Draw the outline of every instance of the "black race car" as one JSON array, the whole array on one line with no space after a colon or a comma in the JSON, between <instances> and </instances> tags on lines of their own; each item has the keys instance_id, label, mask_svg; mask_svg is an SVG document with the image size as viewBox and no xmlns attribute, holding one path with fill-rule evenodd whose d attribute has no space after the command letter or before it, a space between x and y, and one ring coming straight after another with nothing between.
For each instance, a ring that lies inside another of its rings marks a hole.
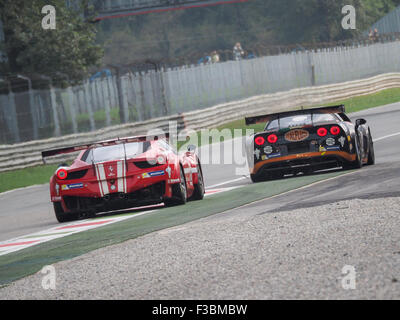
<instances>
[{"instance_id":1,"label":"black race car","mask_svg":"<svg viewBox=\"0 0 400 320\"><path fill-rule=\"evenodd\" d=\"M314 171L336 167L341 167L345 169L360 168L365 164L371 165L375 163L374 148L370 129L365 119L357 119L354 125L346 114L344 105L324 107L285 112L246 118L246 125L264 122L266 125L264 131L249 137L246 147L252 182L282 177L286 174L296 174L301 172L307 174Z\"/></svg>"}]
</instances>

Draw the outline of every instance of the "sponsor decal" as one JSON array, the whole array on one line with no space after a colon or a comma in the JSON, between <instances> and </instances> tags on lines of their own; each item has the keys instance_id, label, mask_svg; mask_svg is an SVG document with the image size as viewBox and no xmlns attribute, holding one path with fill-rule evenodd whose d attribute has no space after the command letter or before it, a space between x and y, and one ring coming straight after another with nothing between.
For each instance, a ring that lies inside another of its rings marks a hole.
<instances>
[{"instance_id":1,"label":"sponsor decal","mask_svg":"<svg viewBox=\"0 0 400 320\"><path fill-rule=\"evenodd\" d=\"M346 140L345 137L344 138L343 136L338 139L338 140L342 147L343 149L345 141ZM350 139L350 136L349 137Z\"/></svg>"},{"instance_id":2,"label":"sponsor decal","mask_svg":"<svg viewBox=\"0 0 400 320\"><path fill-rule=\"evenodd\" d=\"M68 190L80 189L84 187L83 183L78 183L74 184L62 185L61 188L63 191Z\"/></svg>"},{"instance_id":3,"label":"sponsor decal","mask_svg":"<svg viewBox=\"0 0 400 320\"><path fill-rule=\"evenodd\" d=\"M336 151L341 149L340 146L330 146L326 148L328 152L329 151Z\"/></svg>"},{"instance_id":4,"label":"sponsor decal","mask_svg":"<svg viewBox=\"0 0 400 320\"><path fill-rule=\"evenodd\" d=\"M61 201L62 200L61 196L53 196L51 199L51 201L54 201L52 202L57 201Z\"/></svg>"},{"instance_id":5,"label":"sponsor decal","mask_svg":"<svg viewBox=\"0 0 400 320\"><path fill-rule=\"evenodd\" d=\"M264 148L264 152L267 154L271 154L273 152L273 148L271 146L267 146Z\"/></svg>"},{"instance_id":6,"label":"sponsor decal","mask_svg":"<svg viewBox=\"0 0 400 320\"><path fill-rule=\"evenodd\" d=\"M257 149L254 151L254 155L256 156L257 160L260 159L260 151L261 150Z\"/></svg>"},{"instance_id":7,"label":"sponsor decal","mask_svg":"<svg viewBox=\"0 0 400 320\"><path fill-rule=\"evenodd\" d=\"M262 155L261 159L263 160L263 161L268 159L268 157L266 155Z\"/></svg>"},{"instance_id":8,"label":"sponsor decal","mask_svg":"<svg viewBox=\"0 0 400 320\"><path fill-rule=\"evenodd\" d=\"M331 146L335 145L335 139L333 138L330 138L326 139L326 142L327 146Z\"/></svg>"},{"instance_id":9,"label":"sponsor decal","mask_svg":"<svg viewBox=\"0 0 400 320\"><path fill-rule=\"evenodd\" d=\"M319 148L319 152L326 152L327 150L325 147L321 146Z\"/></svg>"},{"instance_id":10,"label":"sponsor decal","mask_svg":"<svg viewBox=\"0 0 400 320\"><path fill-rule=\"evenodd\" d=\"M300 141L302 141L308 138L309 136L309 132L306 130L300 129L296 129L288 132L284 136L287 141L295 142Z\"/></svg>"},{"instance_id":11,"label":"sponsor decal","mask_svg":"<svg viewBox=\"0 0 400 320\"><path fill-rule=\"evenodd\" d=\"M180 181L180 179L169 179L168 182L170 184L179 183Z\"/></svg>"},{"instance_id":12,"label":"sponsor decal","mask_svg":"<svg viewBox=\"0 0 400 320\"><path fill-rule=\"evenodd\" d=\"M83 183L78 183L74 184L71 184L67 185L70 190L83 188Z\"/></svg>"},{"instance_id":13,"label":"sponsor decal","mask_svg":"<svg viewBox=\"0 0 400 320\"><path fill-rule=\"evenodd\" d=\"M268 158L273 158L282 156L281 155L281 153L274 153L276 154L272 154L268 155Z\"/></svg>"},{"instance_id":14,"label":"sponsor decal","mask_svg":"<svg viewBox=\"0 0 400 320\"><path fill-rule=\"evenodd\" d=\"M159 170L161 171L157 171L145 173L142 174L142 178L149 178L159 176L161 176L165 174L164 170Z\"/></svg>"}]
</instances>

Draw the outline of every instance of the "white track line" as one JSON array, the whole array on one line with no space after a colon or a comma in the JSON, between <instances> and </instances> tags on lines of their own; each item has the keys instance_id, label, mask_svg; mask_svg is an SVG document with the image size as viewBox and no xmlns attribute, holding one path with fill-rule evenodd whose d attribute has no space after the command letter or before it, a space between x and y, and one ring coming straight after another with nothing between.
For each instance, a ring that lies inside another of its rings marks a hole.
<instances>
[{"instance_id":1,"label":"white track line","mask_svg":"<svg viewBox=\"0 0 400 320\"><path fill-rule=\"evenodd\" d=\"M396 136L400 135L400 132L399 132L392 134L378 138L373 140L373 142L381 141L382 140Z\"/></svg>"},{"instance_id":2,"label":"white track line","mask_svg":"<svg viewBox=\"0 0 400 320\"><path fill-rule=\"evenodd\" d=\"M246 176L244 176L233 180L232 180L220 183L215 185L209 186L206 187L208 188L213 188L222 186L228 184L239 181L249 178Z\"/></svg>"}]
</instances>

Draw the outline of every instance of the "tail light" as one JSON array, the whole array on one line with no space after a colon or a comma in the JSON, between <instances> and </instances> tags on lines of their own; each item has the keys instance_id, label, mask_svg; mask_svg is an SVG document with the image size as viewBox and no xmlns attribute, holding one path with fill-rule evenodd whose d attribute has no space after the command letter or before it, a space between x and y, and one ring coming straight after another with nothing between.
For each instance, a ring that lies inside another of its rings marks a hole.
<instances>
[{"instance_id":1,"label":"tail light","mask_svg":"<svg viewBox=\"0 0 400 320\"><path fill-rule=\"evenodd\" d=\"M317 131L317 135L321 137L323 137L327 135L328 131L327 129L322 127L323 128L319 128Z\"/></svg>"},{"instance_id":2,"label":"tail light","mask_svg":"<svg viewBox=\"0 0 400 320\"><path fill-rule=\"evenodd\" d=\"M337 135L340 134L340 128L337 126L332 126L330 129L330 133L333 135Z\"/></svg>"},{"instance_id":3,"label":"tail light","mask_svg":"<svg viewBox=\"0 0 400 320\"><path fill-rule=\"evenodd\" d=\"M260 136L258 137L256 137L254 141L256 145L260 146L264 144L265 142L265 138Z\"/></svg>"},{"instance_id":4,"label":"tail light","mask_svg":"<svg viewBox=\"0 0 400 320\"><path fill-rule=\"evenodd\" d=\"M277 142L278 140L278 139L277 135L273 134L269 135L267 139L269 143L273 144Z\"/></svg>"},{"instance_id":5,"label":"tail light","mask_svg":"<svg viewBox=\"0 0 400 320\"><path fill-rule=\"evenodd\" d=\"M58 170L56 174L58 179L63 180L65 180L67 178L68 174L67 170L62 168Z\"/></svg>"}]
</instances>

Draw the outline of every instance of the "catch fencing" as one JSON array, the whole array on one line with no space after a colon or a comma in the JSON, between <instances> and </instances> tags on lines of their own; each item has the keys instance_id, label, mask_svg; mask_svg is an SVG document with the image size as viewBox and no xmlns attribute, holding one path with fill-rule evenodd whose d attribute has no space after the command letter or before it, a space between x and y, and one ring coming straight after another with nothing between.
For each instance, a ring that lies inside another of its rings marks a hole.
<instances>
[{"instance_id":1,"label":"catch fencing","mask_svg":"<svg viewBox=\"0 0 400 320\"><path fill-rule=\"evenodd\" d=\"M36 85L35 81L23 75L17 75L20 86L16 88L14 82L0 81L0 143L5 145L87 132L93 132L97 130L126 123L139 123L153 119L201 110L215 106L255 96L287 91L293 89L326 85L368 78L376 75L400 71L400 41L385 42L349 47L338 47L313 51L307 51L235 61L196 65L165 69L161 68L143 72L128 72L119 76L106 74L101 78L89 80L78 86L63 88L56 87L50 80L45 87Z\"/></svg>"},{"instance_id":2,"label":"catch fencing","mask_svg":"<svg viewBox=\"0 0 400 320\"><path fill-rule=\"evenodd\" d=\"M289 91L257 96L246 99L218 105L201 110L193 111L176 116L168 116L140 122L135 122L106 128L87 133L69 135L57 138L53 138L22 143L9 146L0 146L0 171L4 171L38 165L42 163L41 154L43 150L69 146L79 144L86 144L101 140L148 133L155 128L161 128L165 133L176 126L178 132L184 129L197 131L204 128L212 128L226 122L242 119L246 116L250 116L293 109L299 107L346 99L351 97L375 93L385 89L400 87L400 73L390 73L365 79L329 85L295 89ZM60 163L73 158L77 154L55 156L48 159L48 163Z\"/></svg>"}]
</instances>

